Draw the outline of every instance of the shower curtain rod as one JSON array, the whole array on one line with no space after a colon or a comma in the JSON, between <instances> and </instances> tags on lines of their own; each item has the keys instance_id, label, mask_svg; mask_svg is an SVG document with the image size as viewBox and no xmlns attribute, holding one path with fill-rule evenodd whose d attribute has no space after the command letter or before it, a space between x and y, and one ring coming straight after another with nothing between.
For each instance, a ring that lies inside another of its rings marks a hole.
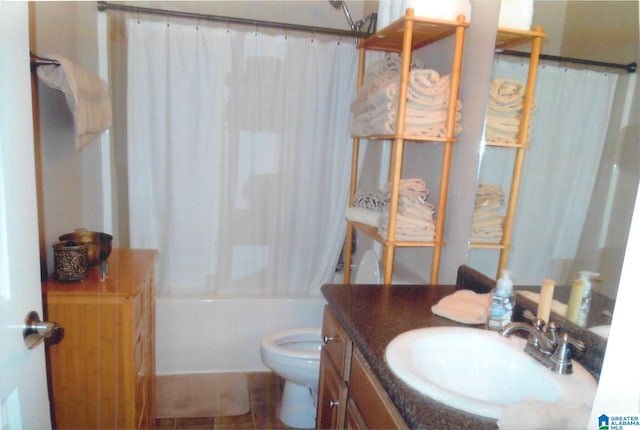
<instances>
[{"instance_id":1,"label":"shower curtain rod","mask_svg":"<svg viewBox=\"0 0 640 430\"><path fill-rule=\"evenodd\" d=\"M281 29L340 36L364 38L371 36L371 33L303 25L251 19L204 14L189 12L134 6L103 1L98 1L98 10L102 12L110 10L171 17L187 18L208 21L229 23ZM542 60L547 60L617 69L621 69L625 70L629 73L636 73L637 63L621 64L596 61L592 60L541 54L539 58ZM504 55L530 58L530 53L525 51L505 50L495 50L500 55Z\"/></svg>"},{"instance_id":2,"label":"shower curtain rod","mask_svg":"<svg viewBox=\"0 0 640 430\"><path fill-rule=\"evenodd\" d=\"M319 27L295 24L277 22L242 18L213 15L162 9L133 6L103 1L98 1L98 11L114 10L119 11L162 16L195 19L205 21L224 22L222 23L249 25L257 27L264 27L307 32L312 33L340 36L365 38L369 37L371 33L337 29L324 27Z\"/></svg>"},{"instance_id":3,"label":"shower curtain rod","mask_svg":"<svg viewBox=\"0 0 640 430\"><path fill-rule=\"evenodd\" d=\"M542 60L548 60L574 64L589 65L593 66L625 70L629 73L635 73L637 68L637 63L633 62L628 64L611 63L592 60L567 57L543 54L540 54L539 59ZM500 55L504 55L530 58L530 52L510 50L496 50L496 53Z\"/></svg>"}]
</instances>

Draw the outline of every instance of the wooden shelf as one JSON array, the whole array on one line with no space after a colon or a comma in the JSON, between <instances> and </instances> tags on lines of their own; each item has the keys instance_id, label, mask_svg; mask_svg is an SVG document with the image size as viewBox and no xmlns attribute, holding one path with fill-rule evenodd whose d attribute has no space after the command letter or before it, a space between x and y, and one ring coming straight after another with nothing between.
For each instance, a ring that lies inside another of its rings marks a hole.
<instances>
[{"instance_id":1,"label":"wooden shelf","mask_svg":"<svg viewBox=\"0 0 640 430\"><path fill-rule=\"evenodd\" d=\"M401 61L400 76L397 103L396 134L380 134L365 136L353 136L352 168L349 192L349 198L352 203L357 190L359 149L360 137L372 140L384 140L392 143L389 167L388 182L392 184L389 205L389 229L385 238L380 236L377 228L353 222L348 222L344 252L345 260L344 281L350 283L351 247L354 227L383 245L382 265L384 269L383 285L391 284L394 265L395 249L401 247L429 247L433 249L431 261L430 283L436 285L438 281L441 252L445 244L443 238L453 143L457 140L455 135L456 105L458 100L465 28L469 26L463 15L459 15L455 21L445 21L415 17L413 9L408 8L405 15L379 31L359 44L358 91L363 83L367 50L399 53ZM405 141L422 142L442 142L442 155L438 200L435 204L436 212L434 219L434 240L429 242L392 240L396 235L399 195ZM411 59L414 50L450 36L454 38L446 120L444 126L446 132L444 137L425 136L421 137L407 132L405 128L405 119Z\"/></svg>"},{"instance_id":2,"label":"wooden shelf","mask_svg":"<svg viewBox=\"0 0 640 430\"><path fill-rule=\"evenodd\" d=\"M470 241L469 248L476 249L503 249L508 248L511 246L508 244L497 243L487 242L471 242Z\"/></svg>"},{"instance_id":3,"label":"wooden shelf","mask_svg":"<svg viewBox=\"0 0 640 430\"><path fill-rule=\"evenodd\" d=\"M382 140L386 141L398 139L419 143L436 143L438 142L443 143L450 142L452 143L457 141L456 137L451 138L443 137L419 137L413 134L405 134L403 135L383 135L379 134L373 135L352 135L352 137L365 139L372 140Z\"/></svg>"},{"instance_id":4,"label":"wooden shelf","mask_svg":"<svg viewBox=\"0 0 640 430\"><path fill-rule=\"evenodd\" d=\"M496 38L496 49L503 50L516 46L530 43L535 38L543 38L547 36L539 25L533 30L524 30L499 27Z\"/></svg>"},{"instance_id":5,"label":"wooden shelf","mask_svg":"<svg viewBox=\"0 0 640 430\"><path fill-rule=\"evenodd\" d=\"M536 26L534 30L523 30L499 27L496 38L495 50L504 50L517 45L528 44L530 48L529 66L517 139L515 143L508 143L485 141L485 147L500 147L512 149L514 153L514 164L512 170L512 176L503 227L503 231L501 243L473 242L469 244L469 249L495 249L500 251L496 278L500 276L502 270L507 268L509 254L511 246L511 239L525 155L528 146L529 129L533 107L533 100L542 39L546 36L541 26Z\"/></svg>"},{"instance_id":6,"label":"wooden shelf","mask_svg":"<svg viewBox=\"0 0 640 430\"><path fill-rule=\"evenodd\" d=\"M487 146L496 147L517 148L527 148L530 146L527 144L511 143L495 142L489 141L485 141L485 145Z\"/></svg>"},{"instance_id":7,"label":"wooden shelf","mask_svg":"<svg viewBox=\"0 0 640 430\"><path fill-rule=\"evenodd\" d=\"M399 240L391 241L377 234L378 228L365 224L354 222L348 221L353 227L362 232L373 239L385 245L392 245L396 247L434 247L439 246L441 247L447 244L443 242L428 241L430 242L416 241L403 241Z\"/></svg>"},{"instance_id":8,"label":"wooden shelf","mask_svg":"<svg viewBox=\"0 0 640 430\"><path fill-rule=\"evenodd\" d=\"M448 37L454 34L459 26L469 27L469 23L464 21L464 15L457 16L457 21L448 21L422 18L408 15L413 15L412 9L408 9L407 14L375 33L373 35L359 43L358 48L363 48L369 50L375 50L389 52L402 52L404 32L408 22L413 23L413 34L411 46L411 50L417 49Z\"/></svg>"}]
</instances>

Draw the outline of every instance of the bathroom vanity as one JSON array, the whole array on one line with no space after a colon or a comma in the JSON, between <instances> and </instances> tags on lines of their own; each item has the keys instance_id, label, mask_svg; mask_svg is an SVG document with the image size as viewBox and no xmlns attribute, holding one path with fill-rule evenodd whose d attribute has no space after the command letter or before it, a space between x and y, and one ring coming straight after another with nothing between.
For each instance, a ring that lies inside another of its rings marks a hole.
<instances>
[{"instance_id":1,"label":"bathroom vanity","mask_svg":"<svg viewBox=\"0 0 640 430\"><path fill-rule=\"evenodd\" d=\"M441 299L465 285L459 281L457 285L422 286L418 285L372 286L368 285L323 285L322 291L328 302L323 321L324 343L321 359L317 423L317 428L380 428L497 429L496 420L464 412L436 401L415 391L395 376L385 361L385 350L390 341L400 334L416 328L443 326L463 326L455 322L432 314L431 307ZM581 364L596 376L600 365L589 355L580 360ZM599 355L605 343L602 339L600 348L593 344L598 340L580 338ZM523 309L519 308L520 317Z\"/></svg>"},{"instance_id":2,"label":"bathroom vanity","mask_svg":"<svg viewBox=\"0 0 640 430\"><path fill-rule=\"evenodd\" d=\"M430 310L440 299L456 290L456 285L426 287L417 285L384 287L361 285L323 285L322 291L328 302L323 321L323 339L325 343L321 357L317 428L434 428L445 429L472 428L480 430L497 428L496 421L458 411L420 394L405 384L391 372L384 359L386 346L396 336L411 329L430 326L461 325L452 321L433 315ZM357 386L364 380L370 382L370 387ZM358 398L359 393L367 394Z\"/></svg>"},{"instance_id":3,"label":"bathroom vanity","mask_svg":"<svg viewBox=\"0 0 640 430\"><path fill-rule=\"evenodd\" d=\"M43 296L47 320L56 322L64 331L63 337L47 347L53 410L56 428L107 429L151 429L155 420L155 309L153 268L157 252L150 250L114 249L108 259L109 274L106 280L101 281L97 266L90 267L88 278L80 282L61 282L52 277L43 283Z\"/></svg>"}]
</instances>

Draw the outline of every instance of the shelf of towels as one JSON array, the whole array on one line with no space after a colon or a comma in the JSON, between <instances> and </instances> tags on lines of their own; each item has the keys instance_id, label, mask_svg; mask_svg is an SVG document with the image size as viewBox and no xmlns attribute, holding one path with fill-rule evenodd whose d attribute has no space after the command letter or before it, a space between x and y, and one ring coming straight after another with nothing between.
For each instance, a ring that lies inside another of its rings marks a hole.
<instances>
[{"instance_id":1,"label":"shelf of towels","mask_svg":"<svg viewBox=\"0 0 640 430\"><path fill-rule=\"evenodd\" d=\"M453 137L448 139L447 121L449 114L448 109L450 101L450 75L441 76L437 71L426 68L425 64L417 60L412 61L408 78L404 112L404 131L398 130L398 100L401 90L401 58L395 54L386 54L384 58L373 63L366 70L362 85L351 104L352 120L350 130L352 135L366 137L373 135L391 139L401 137L408 140L427 141L454 141ZM462 103L456 99L454 123L449 126L454 128L455 136L462 131Z\"/></svg>"},{"instance_id":2,"label":"shelf of towels","mask_svg":"<svg viewBox=\"0 0 640 430\"><path fill-rule=\"evenodd\" d=\"M444 246L439 242L435 242L435 230L434 209L433 205L427 201L430 191L425 181L419 178L400 179L395 234L395 240L389 240L388 236L390 200L391 196L391 184L387 183L381 190L371 191L359 191L355 196L351 207L347 208L345 217L367 235L384 244L393 244L397 246Z\"/></svg>"}]
</instances>

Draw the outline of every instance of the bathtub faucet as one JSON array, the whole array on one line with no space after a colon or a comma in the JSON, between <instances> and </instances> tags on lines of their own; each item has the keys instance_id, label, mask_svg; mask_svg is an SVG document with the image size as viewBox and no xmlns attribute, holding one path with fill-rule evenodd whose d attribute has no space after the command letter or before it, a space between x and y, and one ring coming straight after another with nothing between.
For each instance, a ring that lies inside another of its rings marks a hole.
<instances>
[{"instance_id":1,"label":"bathtub faucet","mask_svg":"<svg viewBox=\"0 0 640 430\"><path fill-rule=\"evenodd\" d=\"M558 334L558 325L554 322L548 323L548 334L544 329L545 323L542 319L537 318L529 311L525 309L524 317L532 321L532 324L521 322L514 322L507 325L500 333L506 337L517 331L526 331L529 335L528 340L524 350L529 355L547 367L552 371L559 374L568 374L572 373L571 350L568 345L573 345L576 350L580 352L584 351L585 347L583 342L573 338L567 333Z\"/></svg>"}]
</instances>

